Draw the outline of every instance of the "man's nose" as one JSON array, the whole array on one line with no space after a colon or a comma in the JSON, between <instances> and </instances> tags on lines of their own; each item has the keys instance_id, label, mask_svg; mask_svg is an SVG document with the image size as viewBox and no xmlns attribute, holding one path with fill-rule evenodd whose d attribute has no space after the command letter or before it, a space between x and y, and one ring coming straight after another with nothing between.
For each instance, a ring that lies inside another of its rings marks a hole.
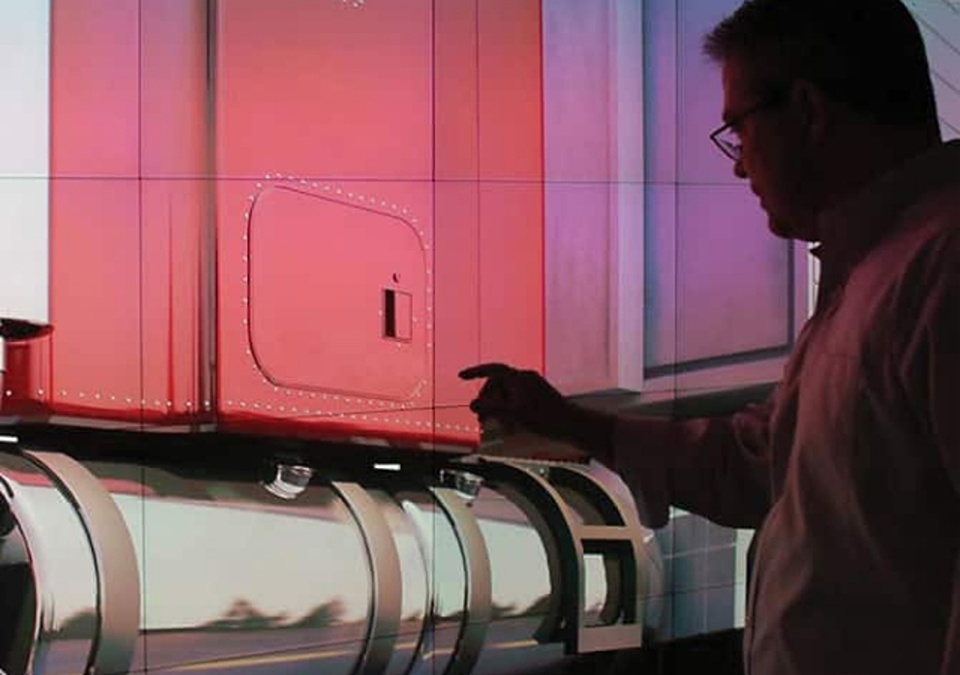
<instances>
[{"instance_id":1,"label":"man's nose","mask_svg":"<svg viewBox=\"0 0 960 675\"><path fill-rule=\"evenodd\" d=\"M738 159L734 162L733 171L735 176L741 179L747 179L747 174L744 169L742 159Z\"/></svg>"}]
</instances>

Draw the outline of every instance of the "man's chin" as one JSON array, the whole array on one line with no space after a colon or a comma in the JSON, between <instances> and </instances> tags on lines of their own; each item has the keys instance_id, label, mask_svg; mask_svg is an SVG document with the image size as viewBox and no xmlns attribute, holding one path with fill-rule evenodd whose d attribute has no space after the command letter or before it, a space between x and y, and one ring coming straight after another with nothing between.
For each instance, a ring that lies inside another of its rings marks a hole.
<instances>
[{"instance_id":1,"label":"man's chin","mask_svg":"<svg viewBox=\"0 0 960 675\"><path fill-rule=\"evenodd\" d=\"M771 214L768 214L768 230L774 235L780 238L789 239L793 238L791 226L786 221Z\"/></svg>"},{"instance_id":2,"label":"man's chin","mask_svg":"<svg viewBox=\"0 0 960 675\"><path fill-rule=\"evenodd\" d=\"M805 227L799 224L776 216L772 214L768 214L768 228L772 234L780 238L793 240L812 241L817 240L813 231L809 227Z\"/></svg>"}]
</instances>

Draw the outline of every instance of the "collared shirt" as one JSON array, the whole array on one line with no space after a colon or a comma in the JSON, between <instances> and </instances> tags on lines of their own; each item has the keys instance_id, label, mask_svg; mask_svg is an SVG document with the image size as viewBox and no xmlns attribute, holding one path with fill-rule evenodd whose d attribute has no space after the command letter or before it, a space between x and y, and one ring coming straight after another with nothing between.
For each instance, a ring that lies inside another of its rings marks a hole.
<instances>
[{"instance_id":1,"label":"collared shirt","mask_svg":"<svg viewBox=\"0 0 960 675\"><path fill-rule=\"evenodd\" d=\"M803 329L771 399L728 418L679 422L621 416L616 428L613 466L635 490L642 519L651 527L665 524L670 503L732 527L758 527L753 574L748 594L745 657L750 675L951 675L960 673L960 142L946 143L894 170L821 217L821 286L817 309Z\"/></svg>"}]
</instances>

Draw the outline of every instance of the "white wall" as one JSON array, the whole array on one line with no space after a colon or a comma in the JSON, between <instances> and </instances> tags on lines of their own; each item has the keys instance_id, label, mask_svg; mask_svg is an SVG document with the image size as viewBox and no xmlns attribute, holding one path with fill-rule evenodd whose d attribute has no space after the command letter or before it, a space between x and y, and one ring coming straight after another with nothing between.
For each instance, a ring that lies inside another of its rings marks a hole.
<instances>
[{"instance_id":1,"label":"white wall","mask_svg":"<svg viewBox=\"0 0 960 675\"><path fill-rule=\"evenodd\" d=\"M0 145L0 318L15 318L41 323L48 323L48 252L49 96L50 8L48 0L0 3Z\"/></svg>"}]
</instances>

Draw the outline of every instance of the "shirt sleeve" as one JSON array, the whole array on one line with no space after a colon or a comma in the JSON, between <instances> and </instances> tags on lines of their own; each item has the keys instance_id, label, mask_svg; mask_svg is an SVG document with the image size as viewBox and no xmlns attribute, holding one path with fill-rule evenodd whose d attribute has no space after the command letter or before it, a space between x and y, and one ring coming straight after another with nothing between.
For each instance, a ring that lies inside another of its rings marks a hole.
<instances>
[{"instance_id":1,"label":"shirt sleeve","mask_svg":"<svg viewBox=\"0 0 960 675\"><path fill-rule=\"evenodd\" d=\"M923 292L926 298L912 338L908 343L901 364L900 376L910 404L913 408L940 461L947 482L955 497L955 521L960 518L960 236L954 236L948 242L939 265L930 267L940 274L928 274L923 280ZM942 669L943 674L960 672L960 554L956 556L952 588L945 589L945 595L951 603Z\"/></svg>"},{"instance_id":2,"label":"shirt sleeve","mask_svg":"<svg viewBox=\"0 0 960 675\"><path fill-rule=\"evenodd\" d=\"M759 527L770 505L770 466L769 419L773 405L772 398L762 405L752 405L730 417L676 421L658 418L622 415L618 418L614 436L613 467L633 491L641 520L647 527L661 527L667 523L670 505L696 513L724 526L750 528Z\"/></svg>"},{"instance_id":3,"label":"shirt sleeve","mask_svg":"<svg viewBox=\"0 0 960 675\"><path fill-rule=\"evenodd\" d=\"M950 283L945 289L943 301L934 318L927 336L929 370L928 379L930 427L947 475L955 493L958 516L960 516L960 280L955 273ZM953 588L946 593L951 599L951 609L942 668L943 675L960 672L960 552L954 565Z\"/></svg>"},{"instance_id":4,"label":"shirt sleeve","mask_svg":"<svg viewBox=\"0 0 960 675\"><path fill-rule=\"evenodd\" d=\"M946 647L941 670L941 675L952 675L960 671L960 559L957 560L953 581L951 615L945 642Z\"/></svg>"},{"instance_id":5,"label":"shirt sleeve","mask_svg":"<svg viewBox=\"0 0 960 675\"><path fill-rule=\"evenodd\" d=\"M905 360L909 369L905 376L908 387L913 389L912 397L922 414L927 417L925 421L960 506L960 324L960 235L951 240L951 255L947 258L955 263L947 266L948 271L943 282L934 286L929 292L930 302L919 322L921 328L916 348Z\"/></svg>"}]
</instances>

